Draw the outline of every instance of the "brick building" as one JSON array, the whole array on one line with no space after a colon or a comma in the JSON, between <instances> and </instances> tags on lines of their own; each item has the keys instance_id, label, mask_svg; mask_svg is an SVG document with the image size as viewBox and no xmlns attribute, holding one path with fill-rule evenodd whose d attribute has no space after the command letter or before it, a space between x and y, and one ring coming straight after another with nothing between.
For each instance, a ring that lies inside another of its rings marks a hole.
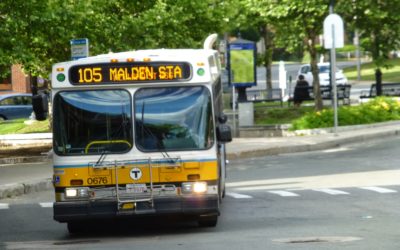
<instances>
[{"instance_id":1,"label":"brick building","mask_svg":"<svg viewBox=\"0 0 400 250\"><path fill-rule=\"evenodd\" d=\"M0 91L10 91L22 93L31 93L30 80L29 76L24 73L22 69L21 65L14 65L12 66L11 67L11 76L8 78L1 80L0 81Z\"/></svg>"}]
</instances>

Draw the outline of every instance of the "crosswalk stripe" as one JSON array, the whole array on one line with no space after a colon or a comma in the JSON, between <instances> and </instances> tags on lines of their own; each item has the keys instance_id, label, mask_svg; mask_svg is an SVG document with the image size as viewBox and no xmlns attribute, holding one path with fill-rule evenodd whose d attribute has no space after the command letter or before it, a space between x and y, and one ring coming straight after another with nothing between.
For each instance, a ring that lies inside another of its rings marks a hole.
<instances>
[{"instance_id":1,"label":"crosswalk stripe","mask_svg":"<svg viewBox=\"0 0 400 250\"><path fill-rule=\"evenodd\" d=\"M252 196L248 195L241 194L237 193L227 192L226 195L232 197L232 198L241 199L248 199L253 198Z\"/></svg>"},{"instance_id":2,"label":"crosswalk stripe","mask_svg":"<svg viewBox=\"0 0 400 250\"><path fill-rule=\"evenodd\" d=\"M297 194L292 192L280 190L276 191L267 191L270 193L278 195L284 197L295 197L300 195Z\"/></svg>"},{"instance_id":3,"label":"crosswalk stripe","mask_svg":"<svg viewBox=\"0 0 400 250\"><path fill-rule=\"evenodd\" d=\"M321 192L326 193L332 195L349 195L350 193L343 191L334 189L324 188L322 189L313 189L313 191Z\"/></svg>"},{"instance_id":4,"label":"crosswalk stripe","mask_svg":"<svg viewBox=\"0 0 400 250\"><path fill-rule=\"evenodd\" d=\"M9 209L9 204L5 203L0 203L0 209Z\"/></svg>"},{"instance_id":5,"label":"crosswalk stripe","mask_svg":"<svg viewBox=\"0 0 400 250\"><path fill-rule=\"evenodd\" d=\"M373 191L380 193L397 193L397 191L392 189L390 189L379 187L372 186L370 187L359 187L362 189Z\"/></svg>"},{"instance_id":6,"label":"crosswalk stripe","mask_svg":"<svg viewBox=\"0 0 400 250\"><path fill-rule=\"evenodd\" d=\"M38 204L40 205L40 206L44 208L52 208L53 206L53 202L43 202Z\"/></svg>"}]
</instances>

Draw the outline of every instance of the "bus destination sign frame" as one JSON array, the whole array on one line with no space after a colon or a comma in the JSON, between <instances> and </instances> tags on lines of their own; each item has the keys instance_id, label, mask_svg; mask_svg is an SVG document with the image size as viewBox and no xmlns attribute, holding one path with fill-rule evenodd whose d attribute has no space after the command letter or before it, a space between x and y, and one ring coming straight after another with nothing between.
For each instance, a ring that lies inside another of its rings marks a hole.
<instances>
[{"instance_id":1,"label":"bus destination sign frame","mask_svg":"<svg viewBox=\"0 0 400 250\"><path fill-rule=\"evenodd\" d=\"M190 63L184 62L125 62L123 63L104 63L88 64L74 65L69 70L69 79L71 84L76 85L97 85L108 84L131 83L160 82L185 81L192 79L192 68Z\"/></svg>"}]
</instances>

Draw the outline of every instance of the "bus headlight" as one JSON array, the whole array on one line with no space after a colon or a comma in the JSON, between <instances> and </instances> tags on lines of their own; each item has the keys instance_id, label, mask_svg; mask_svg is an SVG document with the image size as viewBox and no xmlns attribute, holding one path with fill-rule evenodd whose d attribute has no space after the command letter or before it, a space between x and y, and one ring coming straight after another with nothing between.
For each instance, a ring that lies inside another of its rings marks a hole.
<instances>
[{"instance_id":1,"label":"bus headlight","mask_svg":"<svg viewBox=\"0 0 400 250\"><path fill-rule=\"evenodd\" d=\"M205 182L195 182L193 185L193 192L196 193L205 193L207 190L207 183Z\"/></svg>"},{"instance_id":2,"label":"bus headlight","mask_svg":"<svg viewBox=\"0 0 400 250\"><path fill-rule=\"evenodd\" d=\"M76 188L66 188L65 190L65 194L66 198L85 198L89 196L89 191L87 187L78 187Z\"/></svg>"},{"instance_id":3,"label":"bus headlight","mask_svg":"<svg viewBox=\"0 0 400 250\"><path fill-rule=\"evenodd\" d=\"M189 193L194 193L198 194L207 192L208 187L206 182L185 182L187 183L182 183L182 193L188 194Z\"/></svg>"}]
</instances>

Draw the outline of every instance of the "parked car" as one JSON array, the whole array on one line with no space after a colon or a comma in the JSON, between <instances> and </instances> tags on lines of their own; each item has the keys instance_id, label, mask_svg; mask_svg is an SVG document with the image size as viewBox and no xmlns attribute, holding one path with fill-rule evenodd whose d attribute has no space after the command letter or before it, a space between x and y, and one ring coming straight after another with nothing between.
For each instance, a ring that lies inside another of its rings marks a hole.
<instances>
[{"instance_id":1,"label":"parked car","mask_svg":"<svg viewBox=\"0 0 400 250\"><path fill-rule=\"evenodd\" d=\"M323 86L329 86L330 84L330 63L320 63L318 64L320 85ZM313 76L311 70L311 66L308 64L304 65L302 65L299 70L298 73L297 80L299 75L304 75L305 79L309 84L311 86L312 86L313 80ZM348 84L348 81L342 70L336 68L336 83L339 84Z\"/></svg>"},{"instance_id":2,"label":"parked car","mask_svg":"<svg viewBox=\"0 0 400 250\"><path fill-rule=\"evenodd\" d=\"M14 93L4 94L0 95L0 120L5 120L23 118L27 118L31 115L33 110L32 107L32 94Z\"/></svg>"}]
</instances>

